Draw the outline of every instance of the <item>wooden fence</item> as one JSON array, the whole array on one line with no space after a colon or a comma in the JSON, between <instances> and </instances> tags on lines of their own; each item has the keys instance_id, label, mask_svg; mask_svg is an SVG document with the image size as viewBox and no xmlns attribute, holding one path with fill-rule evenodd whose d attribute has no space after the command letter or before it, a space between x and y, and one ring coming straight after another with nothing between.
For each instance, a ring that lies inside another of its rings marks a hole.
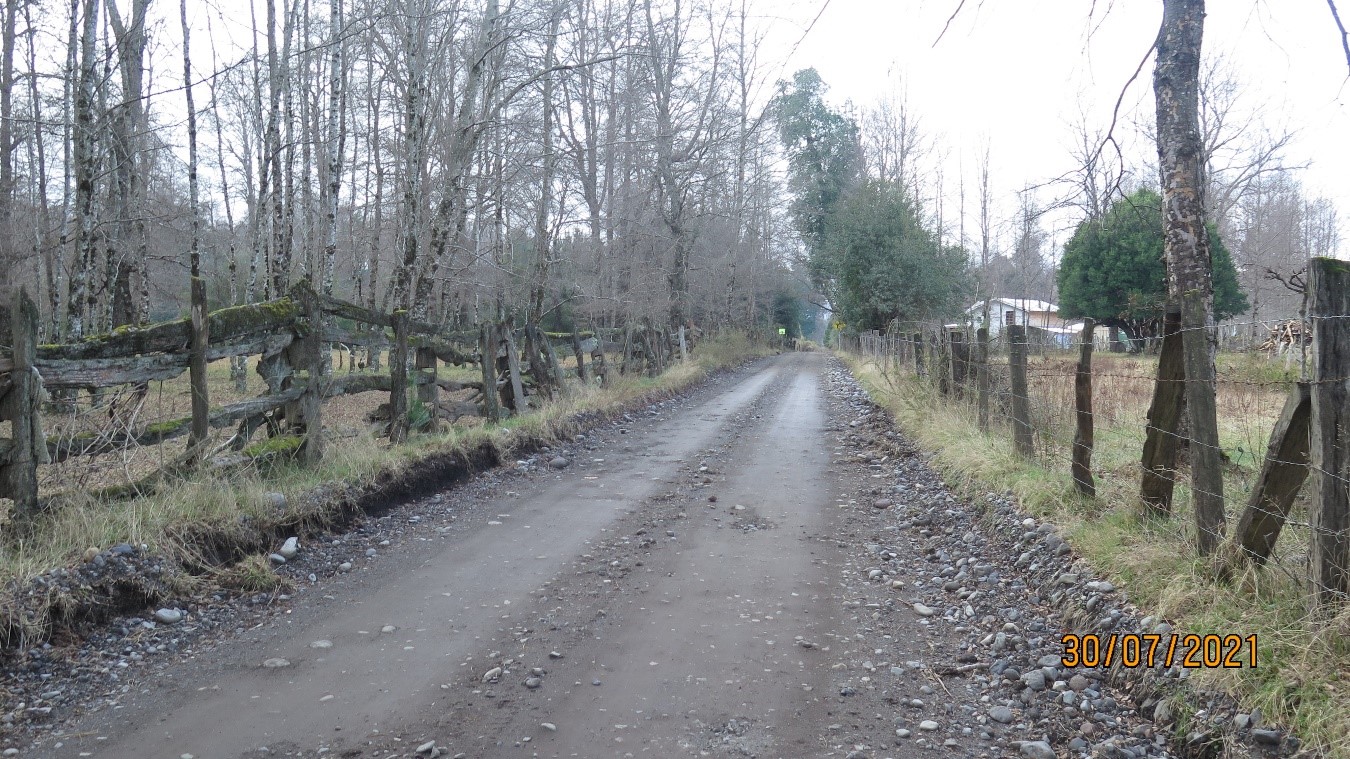
<instances>
[{"instance_id":1,"label":"wooden fence","mask_svg":"<svg viewBox=\"0 0 1350 759\"><path fill-rule=\"evenodd\" d=\"M620 356L618 372L656 374L692 347L682 327L676 332L648 325L570 333L550 333L533 324L483 323L473 330L450 331L411 319L406 310L387 314L319 294L302 282L281 299L217 310L207 317L206 361L258 355L257 371L267 385L263 395L205 410L205 425L215 429L238 426L227 447L243 451L259 429L265 429L273 451L287 450L309 465L323 458L323 400L339 396L374 391L389 392L387 435L394 442L405 440L416 420L433 432L442 420L475 413L494 421L566 390L566 373L558 356L560 342L576 357L575 375L585 382L609 383L606 352ZM37 308L21 288L11 304L12 350L0 356L0 498L13 499L17 515L30 514L38 505L37 465L137 446L156 445L191 433L194 417L163 421L117 432L87 432L47 437L42 424L47 390L62 394L122 386L145 389L149 383L176 378L189 370L193 326L188 318L142 327L125 327L72 344L37 344ZM389 352L389 373L332 371L333 346ZM440 363L479 367L477 381L452 380L437 375ZM472 391L470 400L446 406L441 393ZM411 391L422 408L415 421L408 398ZM201 454L195 452L174 466L190 466Z\"/></svg>"},{"instance_id":2,"label":"wooden fence","mask_svg":"<svg viewBox=\"0 0 1350 759\"><path fill-rule=\"evenodd\" d=\"M1309 596L1317 607L1338 607L1350 598L1350 263L1321 257L1312 261L1308 295L1312 353L1306 377L1290 388L1288 400L1274 424L1252 488L1241 508L1234 532L1215 560L1220 576L1231 576L1247 565L1263 566L1271 556L1301 491L1308 503L1307 556L1295 558L1294 564L1306 564ZM1005 326L1001 344L990 343L986 332L932 325L843 338L841 347L872 357L886 371L911 371L932 382L939 394L954 401L975 402L982 428L988 429L991 399L1002 408L1014 451L1025 458L1036 457L1036 439L1043 432L1035 427L1031 410L1034 395L1028 386L1028 354L1038 350L1023 327ZM1177 450L1199 445L1182 426L1181 388L1186 381L1179 361L1164 348L1157 376L1129 378L1147 380L1155 389L1148 430L1150 440L1141 457L1140 511L1147 516L1169 516L1173 488L1178 480ZM1073 440L1052 449L1066 452L1074 488L1089 498L1098 492L1091 464L1096 435L1093 399L1093 324L1088 320L1071 350L1078 354L1072 373ZM1169 329L1165 340L1180 339L1179 329ZM1220 513L1215 543L1226 526ZM994 360L995 351L1006 351L1006 362ZM1005 372L993 382L989 376Z\"/></svg>"}]
</instances>

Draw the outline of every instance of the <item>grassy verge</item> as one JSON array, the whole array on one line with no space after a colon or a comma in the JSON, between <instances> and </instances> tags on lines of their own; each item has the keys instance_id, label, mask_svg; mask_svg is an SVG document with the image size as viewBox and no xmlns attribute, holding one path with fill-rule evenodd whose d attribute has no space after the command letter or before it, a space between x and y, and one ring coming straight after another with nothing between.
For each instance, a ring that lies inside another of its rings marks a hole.
<instances>
[{"instance_id":1,"label":"grassy verge","mask_svg":"<svg viewBox=\"0 0 1350 759\"><path fill-rule=\"evenodd\" d=\"M39 519L24 538L12 536L0 543L0 586L23 587L37 575L79 560L89 549L101 550L125 542L191 565L203 565L201 550L188 536L237 536L246 543L245 533L265 534L279 525L323 523L323 510L332 506L323 494L368 489L412 475L431 457L454 457L472 461L476 451L491 450L504 459L514 451L552 442L575 433L586 416L609 414L648 398L683 390L714 372L768 352L739 334L727 334L703 342L688 362L677 362L659 377L619 376L615 371L609 389L573 384L566 395L533 412L492 425L445 425L443 433L414 435L406 444L392 446L365 428L349 430L342 439L327 446L324 462L312 468L282 463L261 472L251 468L219 474L207 473L168 483L149 496L103 503L87 492L66 492L62 505ZM272 492L286 495L286 507L277 509Z\"/></svg>"},{"instance_id":2,"label":"grassy verge","mask_svg":"<svg viewBox=\"0 0 1350 759\"><path fill-rule=\"evenodd\" d=\"M1178 630L1200 634L1259 635L1259 657L1257 668L1195 670L1189 682L1196 688L1225 692L1237 698L1246 709L1260 708L1266 721L1288 727L1307 745L1337 759L1350 759L1350 707L1345 697L1350 687L1350 609L1331 619L1314 618L1307 613L1300 557L1306 554L1307 532L1290 526L1277 549L1277 560L1264 570L1253 570L1230 586L1210 581L1206 565L1195 557L1190 528L1189 492L1179 485L1175 517L1162 523L1141 523L1134 512L1143 426L1131 417L1099 416L1094 468L1098 476L1098 499L1090 500L1077 495L1070 483L1067 452L1026 462L1012 454L1009 429L998 420L982 433L969 407L945 402L930 385L905 372L884 372L873 362L849 354L841 355L876 403L886 407L908 436L935 456L934 463L950 485L974 498L987 491L1012 492L1026 510L1059 525L1077 552L1102 575L1112 578L1145 613L1170 619ZM1226 481L1232 525L1253 475L1235 462ZM1179 725L1196 724L1195 705L1183 705Z\"/></svg>"}]
</instances>

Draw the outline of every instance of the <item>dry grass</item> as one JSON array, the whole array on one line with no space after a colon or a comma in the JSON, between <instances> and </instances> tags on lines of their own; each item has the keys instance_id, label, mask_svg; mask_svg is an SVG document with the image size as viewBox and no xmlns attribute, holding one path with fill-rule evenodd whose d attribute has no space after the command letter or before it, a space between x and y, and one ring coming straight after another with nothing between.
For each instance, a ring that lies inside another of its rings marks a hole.
<instances>
[{"instance_id":1,"label":"dry grass","mask_svg":"<svg viewBox=\"0 0 1350 759\"><path fill-rule=\"evenodd\" d=\"M647 397L684 389L711 373L767 351L738 334L727 334L704 341L688 362L677 363L657 378L614 375L610 389L573 384L566 395L534 412L489 426L476 419L444 427L441 433L413 435L407 443L395 447L375 436L362 419L366 408L387 400L387 394L369 392L367 401L351 397L328 403L324 411L329 433L342 436L341 443L327 445L324 462L313 469L285 463L262 472L252 469L219 474L206 473L167 482L151 494L128 499L100 501L87 486L63 489L63 504L38 520L26 536L0 541L0 584L23 582L54 567L72 563L89 547L103 549L122 542L147 546L149 550L190 559L192 548L175 538L190 528L225 534L267 526L300 516L295 509L315 507L299 496L325 485L360 486L410 469L427 456L472 451L486 444L505 454L527 442L548 442L576 431L579 415L589 412L611 412ZM107 468L125 475L134 456L171 458L171 454L145 450L94 457L116 462ZM185 379L181 388L167 381L163 390L170 419L179 401L186 408ZM265 579L254 565L231 569L249 583L261 583ZM287 512L279 513L266 503L269 491L287 494ZM212 365L213 390L229 384L227 365ZM227 402L231 391L223 389L213 404Z\"/></svg>"},{"instance_id":2,"label":"dry grass","mask_svg":"<svg viewBox=\"0 0 1350 759\"><path fill-rule=\"evenodd\" d=\"M98 396L82 393L67 414L44 413L44 429L49 439L86 433L105 434L138 429L191 416L191 399L188 377L185 373L173 379L150 384L148 393L141 398L128 386L109 390ZM40 496L46 498L72 492L80 492L129 485L139 481L185 452L186 436L151 446L131 446L113 453L74 457L63 462L39 466ZM354 437L367 426L366 415L388 400L388 393L371 392L330 399L324 405L325 426L342 438ZM265 394L266 386L256 371L257 357L248 357L245 391L240 392L230 378L228 360L218 360L208 365L208 391L212 407L216 408ZM214 444L223 444L233 431L228 429L214 431ZM454 374L454 367L445 367L441 372ZM334 366L342 353L334 351Z\"/></svg>"},{"instance_id":3,"label":"dry grass","mask_svg":"<svg viewBox=\"0 0 1350 759\"><path fill-rule=\"evenodd\" d=\"M1032 406L1038 432L1037 459L1028 463L1012 454L1010 428L996 413L991 433L980 432L969 406L942 402L933 387L905 372L884 373L874 361L844 356L873 398L890 410L902 428L924 448L937 453L935 462L949 482L975 497L987 491L1011 491L1027 510L1058 523L1081 556L1125 589L1145 613L1164 616L1188 632L1259 635L1258 668L1195 671L1193 682L1236 695L1248 708L1260 708L1267 719L1292 728L1301 739L1336 759L1350 759L1350 708L1343 697L1350 686L1350 609L1331 620L1310 617L1305 606L1304 565L1308 541L1305 504L1297 504L1270 566L1251 571L1229 586L1213 581L1209 566L1194 555L1187 473L1178 482L1175 517L1165 522L1140 523L1134 507L1140 479L1139 461L1155 359L1099 354L1094 360L1094 401L1096 444L1093 460L1099 498L1090 501L1075 493L1068 472L1068 452L1073 430L1072 362L1062 356L1036 358L1031 373ZM1260 366L1249 357L1222 356L1219 401L1222 444L1230 459L1225 482L1230 525L1245 503L1257 463L1287 393L1289 376L1281 366Z\"/></svg>"}]
</instances>

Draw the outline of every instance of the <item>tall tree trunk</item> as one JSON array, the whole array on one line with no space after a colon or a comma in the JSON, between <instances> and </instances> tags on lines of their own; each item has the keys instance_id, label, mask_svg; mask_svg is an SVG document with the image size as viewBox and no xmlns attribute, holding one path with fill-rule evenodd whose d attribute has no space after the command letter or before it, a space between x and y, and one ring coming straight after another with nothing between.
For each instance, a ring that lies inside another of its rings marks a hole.
<instances>
[{"instance_id":1,"label":"tall tree trunk","mask_svg":"<svg viewBox=\"0 0 1350 759\"><path fill-rule=\"evenodd\" d=\"M534 236L536 246L533 288L527 322L536 323L542 318L547 289L547 283L552 254L552 233L549 214L553 203L553 187L555 179L557 159L554 147L554 76L550 73L545 73L541 86L541 163L540 196L536 209ZM555 2L551 15L549 29L545 45L544 70L548 72L555 64L556 39L561 21L562 8L560 2Z\"/></svg>"},{"instance_id":2,"label":"tall tree trunk","mask_svg":"<svg viewBox=\"0 0 1350 759\"><path fill-rule=\"evenodd\" d=\"M371 105L373 129L370 147L373 158L375 173L375 188L373 200L367 200L374 203L373 223L370 232L370 240L368 256L368 306L375 310L379 304L381 244L383 227L383 201L384 171L381 163L382 149L380 138L380 101L377 93ZM379 371L381 350L378 346L368 346L367 367L372 371Z\"/></svg>"},{"instance_id":3,"label":"tall tree trunk","mask_svg":"<svg viewBox=\"0 0 1350 759\"><path fill-rule=\"evenodd\" d=\"M277 265L273 272L277 298L286 293L291 281L295 247L296 179L296 148L297 144L295 102L296 88L292 78L292 47L299 17L300 1L291 0L290 12L285 15L279 73L276 85L282 89L282 117L285 127L285 133L278 150L278 158L282 161L275 178L282 183L276 186L282 190L282 194L273 196L281 201L275 208L280 222L274 229L276 261Z\"/></svg>"},{"instance_id":4,"label":"tall tree trunk","mask_svg":"<svg viewBox=\"0 0 1350 759\"><path fill-rule=\"evenodd\" d=\"M183 76L187 112L188 160L188 179L191 235L189 243L191 347L189 368L190 376L192 421L188 446L189 454L194 462L199 461L204 453L203 446L209 435L209 402L207 384L207 351L209 340L205 283L201 266L200 243L200 221L198 176L197 123L192 81L190 50L190 31L187 12L187 0L180 0L180 15L183 37Z\"/></svg>"},{"instance_id":5,"label":"tall tree trunk","mask_svg":"<svg viewBox=\"0 0 1350 759\"><path fill-rule=\"evenodd\" d=\"M252 95L250 125L254 128L252 144L256 151L245 151L244 168L247 187L254 188L253 171L256 159L257 177L256 192L246 192L250 222L251 252L248 283L245 292L245 303L253 303L260 297L265 298L270 288L270 259L269 242L271 238L267 225L269 217L270 154L270 111L265 118L263 104L263 80L260 54L257 41L258 35L255 3L250 2L252 53L251 61Z\"/></svg>"},{"instance_id":6,"label":"tall tree trunk","mask_svg":"<svg viewBox=\"0 0 1350 759\"><path fill-rule=\"evenodd\" d=\"M235 225L228 172L225 161L225 143L219 105L217 87L214 77L211 81L211 106L216 139L217 167L220 176L222 205L226 220L227 250L228 291L231 306L239 304L238 257ZM242 394L247 391L247 356L237 356L230 359L230 376L236 391Z\"/></svg>"},{"instance_id":7,"label":"tall tree trunk","mask_svg":"<svg viewBox=\"0 0 1350 759\"><path fill-rule=\"evenodd\" d=\"M75 124L78 61L81 0L70 0L65 73L63 80L63 130L62 151L63 179L59 247L56 253L58 264L54 268L54 275L48 279L49 294L48 298L51 309L51 338L58 341L67 333L68 313L63 320L60 305L61 292L60 273L67 268L59 262L76 256L66 249L75 241L71 224L76 181L74 150L77 135Z\"/></svg>"},{"instance_id":8,"label":"tall tree trunk","mask_svg":"<svg viewBox=\"0 0 1350 759\"><path fill-rule=\"evenodd\" d=\"M57 342L59 314L59 270L57 263L62 247L51 242L52 222L48 188L48 169L46 155L46 144L37 130L30 141L37 171L37 195L40 208L40 219L34 234L35 245L34 254L41 257L42 272L49 300L51 326L46 328L47 342ZM34 123L43 123L42 99L40 95L37 76L29 76L29 95L33 110ZM30 71L38 71L36 34L28 34L27 57ZM31 4L23 4L25 24L32 28ZM41 302L42 293L39 287L36 296Z\"/></svg>"},{"instance_id":9,"label":"tall tree trunk","mask_svg":"<svg viewBox=\"0 0 1350 759\"><path fill-rule=\"evenodd\" d=\"M14 221L15 180L14 175L14 152L17 145L14 130L13 92L14 88L14 62L17 18L20 0L6 0L0 16L0 303L10 304L10 293L20 258L20 241Z\"/></svg>"},{"instance_id":10,"label":"tall tree trunk","mask_svg":"<svg viewBox=\"0 0 1350 759\"><path fill-rule=\"evenodd\" d=\"M344 106L346 97L342 34L343 18L343 0L330 0L330 26L329 95L326 136L328 178L324 186L325 194L323 206L326 217L326 223L321 290L325 295L332 295L337 244L338 212L341 185L346 123Z\"/></svg>"},{"instance_id":11,"label":"tall tree trunk","mask_svg":"<svg viewBox=\"0 0 1350 759\"><path fill-rule=\"evenodd\" d=\"M475 154L491 120L504 103L493 102L493 93L499 83L497 67L501 56L500 11L498 0L488 0L455 118L444 168L444 189L431 224L428 255L416 266L415 277L410 273L408 279L413 282L413 297L408 306L414 318L427 322L432 291L439 271L451 247L458 244L467 226L469 182Z\"/></svg>"},{"instance_id":12,"label":"tall tree trunk","mask_svg":"<svg viewBox=\"0 0 1350 759\"><path fill-rule=\"evenodd\" d=\"M88 294L88 271L93 263L95 240L95 202L96 178L98 174L94 112L99 76L96 51L97 47L99 0L74 0L81 3L81 19L79 73L75 96L75 119L72 154L75 176L75 211L77 222L75 253L76 260L71 268L67 305L68 339L73 342L83 339L85 332L85 310Z\"/></svg>"},{"instance_id":13,"label":"tall tree trunk","mask_svg":"<svg viewBox=\"0 0 1350 759\"><path fill-rule=\"evenodd\" d=\"M283 60L289 57L290 15L286 16L283 49L278 47L276 0L267 0L267 17L266 22L269 102L264 151L266 167L262 169L264 175L259 187L271 186L266 196L271 209L260 209L260 213L270 212L272 227L268 261L270 296L279 298L289 286L291 263L290 237L287 231L289 192L283 189L283 149L281 137L282 93L289 90L288 83L284 81Z\"/></svg>"},{"instance_id":14,"label":"tall tree trunk","mask_svg":"<svg viewBox=\"0 0 1350 759\"><path fill-rule=\"evenodd\" d=\"M148 305L133 296L132 282L142 280L148 249L146 230L144 199L146 183L145 175L149 162L142 147L146 130L144 101L144 54L146 46L145 22L150 0L133 0L129 23L124 22L115 2L105 2L109 23L114 31L122 90L122 102L112 109L109 131L110 152L113 163L112 233L107 240L109 273L114 284L111 302L111 327L148 321Z\"/></svg>"},{"instance_id":15,"label":"tall tree trunk","mask_svg":"<svg viewBox=\"0 0 1350 759\"><path fill-rule=\"evenodd\" d=\"M414 278L424 256L420 246L425 203L423 178L427 158L426 131L427 88L429 43L425 30L414 25L406 30L401 59L406 67L406 79L403 95L403 158L400 185L400 210L398 222L398 248L401 255L388 296L393 309L411 309L413 305ZM414 317L420 320L421 314L414 313Z\"/></svg>"},{"instance_id":16,"label":"tall tree trunk","mask_svg":"<svg viewBox=\"0 0 1350 759\"><path fill-rule=\"evenodd\" d=\"M1210 348L1210 333L1213 326L1213 294L1210 243L1204 217L1204 188L1202 142L1198 121L1198 88L1204 16L1204 0L1164 0L1164 17L1158 39L1154 83L1157 118L1157 139L1164 204L1164 249L1170 298L1181 307L1185 386L1191 431L1192 487L1199 553L1204 557L1213 553L1222 537L1225 523L1222 474L1215 402L1215 377Z\"/></svg>"}]
</instances>

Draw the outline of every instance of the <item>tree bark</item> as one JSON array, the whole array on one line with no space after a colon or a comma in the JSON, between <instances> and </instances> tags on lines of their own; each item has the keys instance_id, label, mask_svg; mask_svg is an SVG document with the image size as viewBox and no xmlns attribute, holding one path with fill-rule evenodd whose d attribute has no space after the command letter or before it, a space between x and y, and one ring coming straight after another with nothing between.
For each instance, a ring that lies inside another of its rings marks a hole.
<instances>
[{"instance_id":1,"label":"tree bark","mask_svg":"<svg viewBox=\"0 0 1350 759\"><path fill-rule=\"evenodd\" d=\"M540 196L536 208L534 233L535 239L535 251L534 280L527 320L528 324L538 324L543 318L551 262L553 235L549 217L553 206L557 156L554 147L554 74L545 73L541 83L540 102L542 122L540 126L542 160L540 182ZM550 15L549 28L545 43L544 68L546 72L554 66L556 44L562 13L562 3L556 0Z\"/></svg>"},{"instance_id":2,"label":"tree bark","mask_svg":"<svg viewBox=\"0 0 1350 759\"><path fill-rule=\"evenodd\" d=\"M75 177L75 213L77 221L75 262L71 269L67 307L67 336L72 341L82 340L85 330L85 312L88 290L88 272L92 265L96 224L94 203L98 170L94 112L99 76L97 68L97 50L99 0L82 0L79 64L80 69L75 97L72 159Z\"/></svg>"},{"instance_id":3,"label":"tree bark","mask_svg":"<svg viewBox=\"0 0 1350 759\"><path fill-rule=\"evenodd\" d=\"M133 295L132 280L145 280L148 251L145 199L149 161L144 154L145 134L148 130L144 92L144 55L147 42L145 28L150 0L133 0L129 22L124 24L115 2L105 2L109 23L114 31L122 86L122 102L111 109L109 130L114 186L113 232L108 245L109 268L116 282L112 300L112 327L145 323L148 319L148 298L137 298Z\"/></svg>"},{"instance_id":4,"label":"tree bark","mask_svg":"<svg viewBox=\"0 0 1350 759\"><path fill-rule=\"evenodd\" d=\"M20 259L18 234L14 221L14 150L18 143L14 136L14 111L13 104L16 33L19 0L6 0L4 8L0 10L0 303L8 303Z\"/></svg>"},{"instance_id":5,"label":"tree bark","mask_svg":"<svg viewBox=\"0 0 1350 759\"><path fill-rule=\"evenodd\" d=\"M39 398L42 390L34 366L38 318L36 307L22 287L12 293L11 304L13 359L9 391L4 396L0 415L11 422L12 446L7 462L0 471L4 473L4 495L14 500L16 514L22 517L32 517L38 506L37 464L41 455L44 461L46 448L41 422Z\"/></svg>"},{"instance_id":6,"label":"tree bark","mask_svg":"<svg viewBox=\"0 0 1350 759\"><path fill-rule=\"evenodd\" d=\"M1312 532L1310 554L1312 595L1316 604L1323 607L1342 604L1350 591L1350 486L1350 393L1350 356L1350 263L1330 258L1314 258L1310 266L1309 292L1312 319L1314 376L1311 393L1311 470L1316 489L1309 516Z\"/></svg>"},{"instance_id":7,"label":"tree bark","mask_svg":"<svg viewBox=\"0 0 1350 759\"><path fill-rule=\"evenodd\" d=\"M1191 480L1198 552L1203 556L1212 555L1223 535L1225 522L1221 462L1215 400L1215 375L1210 346L1210 334L1213 324L1213 294L1210 243L1204 217L1203 147L1198 122L1198 92L1205 0L1164 0L1164 17L1158 38L1154 81L1157 121L1157 140L1164 205L1164 254L1171 300L1180 307L1186 399L1191 429Z\"/></svg>"},{"instance_id":8,"label":"tree bark","mask_svg":"<svg viewBox=\"0 0 1350 759\"><path fill-rule=\"evenodd\" d=\"M1152 399L1146 421L1146 436L1141 459L1142 476L1140 494L1140 514L1146 518L1168 518L1172 512L1172 500L1177 477L1177 458L1181 443L1178 432L1185 408L1184 375L1180 328L1181 320L1179 311L1168 310L1164 319L1164 334Z\"/></svg>"},{"instance_id":9,"label":"tree bark","mask_svg":"<svg viewBox=\"0 0 1350 759\"><path fill-rule=\"evenodd\" d=\"M198 180L197 127L190 54L190 33L187 11L187 0L180 0L180 17L183 36L183 76L187 115L189 159L188 164L188 177L191 235L190 240L191 355L189 368L191 393L192 428L188 443L189 456L194 463L200 461L204 453L204 445L210 433L207 376L207 351L209 343L209 320L207 316L206 285L201 267L199 191Z\"/></svg>"},{"instance_id":10,"label":"tree bark","mask_svg":"<svg viewBox=\"0 0 1350 759\"><path fill-rule=\"evenodd\" d=\"M346 95L342 32L343 22L343 0L330 0L329 44L330 48L329 95L326 133L327 163L327 181L323 184L324 196L322 205L326 216L325 240L320 291L325 295L332 295L337 245L338 212L346 131L345 106Z\"/></svg>"}]
</instances>

